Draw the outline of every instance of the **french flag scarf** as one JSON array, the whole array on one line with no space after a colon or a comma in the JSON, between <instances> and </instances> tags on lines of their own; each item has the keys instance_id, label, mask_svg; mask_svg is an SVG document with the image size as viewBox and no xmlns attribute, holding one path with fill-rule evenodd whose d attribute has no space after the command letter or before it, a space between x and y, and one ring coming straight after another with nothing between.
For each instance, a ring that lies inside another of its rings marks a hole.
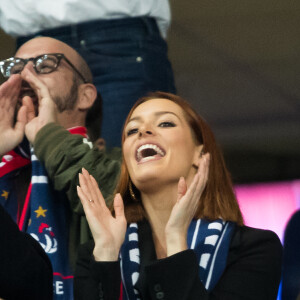
<instances>
[{"instance_id":1,"label":"french flag scarf","mask_svg":"<svg viewBox=\"0 0 300 300\"><path fill-rule=\"evenodd\" d=\"M58 299L69 300L73 299L73 275L69 263L68 246L70 209L68 200L65 193L55 191L48 177L47 172L43 164L36 158L33 147L29 158L23 148L18 147L17 153L13 151L7 156L4 156L5 161L2 167L5 166L6 172L0 181L0 188L6 188L6 199L2 199L5 207L17 222L20 229L32 235L41 245L51 261L53 269L53 279L54 299ZM32 173L31 180L23 208L21 212L17 213L17 201L14 189L9 184L9 180L7 180L9 176L17 176L18 169L31 163L32 169ZM68 130L73 134L81 134L86 140L87 134L85 127L78 127ZM1 175L1 167L0 169L0 177Z\"/></svg>"},{"instance_id":2,"label":"french flag scarf","mask_svg":"<svg viewBox=\"0 0 300 300\"><path fill-rule=\"evenodd\" d=\"M187 240L189 249L193 249L196 255L199 265L199 277L207 291L211 291L215 286L224 272L226 265L227 257L231 240L235 227L235 223L231 222L226 222L220 219L211 222L203 219L194 219L191 223L188 230ZM131 223L128 227L123 245L120 254L120 260L122 280L122 294L119 300L140 300L139 292L133 287L139 278L140 256L138 232L138 223Z\"/></svg>"}]
</instances>

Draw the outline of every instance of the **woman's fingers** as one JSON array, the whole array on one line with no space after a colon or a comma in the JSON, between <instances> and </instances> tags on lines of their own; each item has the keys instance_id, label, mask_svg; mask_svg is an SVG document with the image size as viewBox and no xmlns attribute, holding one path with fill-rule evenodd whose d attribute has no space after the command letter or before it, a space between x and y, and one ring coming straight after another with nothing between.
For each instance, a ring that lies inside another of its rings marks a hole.
<instances>
[{"instance_id":1,"label":"woman's fingers","mask_svg":"<svg viewBox=\"0 0 300 300\"><path fill-rule=\"evenodd\" d=\"M199 165L198 172L197 172L199 175L199 180L197 184L196 193L201 195L207 183L209 171L210 158L210 154L208 153L206 153L202 158Z\"/></svg>"},{"instance_id":2,"label":"woman's fingers","mask_svg":"<svg viewBox=\"0 0 300 300\"><path fill-rule=\"evenodd\" d=\"M80 199L84 209L85 213L87 213L88 208L89 209L87 205L89 201L89 200L85 193L83 192L81 187L79 186L77 186L77 193Z\"/></svg>"},{"instance_id":3,"label":"woman's fingers","mask_svg":"<svg viewBox=\"0 0 300 300\"><path fill-rule=\"evenodd\" d=\"M88 200L91 199L92 199L91 196L87 181L83 174L79 173L79 181L80 187L82 192Z\"/></svg>"},{"instance_id":4,"label":"woman's fingers","mask_svg":"<svg viewBox=\"0 0 300 300\"><path fill-rule=\"evenodd\" d=\"M85 193L89 200L91 200L96 203L105 208L107 208L106 203L100 190L96 181L93 176L89 174L89 173L86 169L82 168L82 174L79 174L79 179L80 185L84 193Z\"/></svg>"},{"instance_id":5,"label":"woman's fingers","mask_svg":"<svg viewBox=\"0 0 300 300\"><path fill-rule=\"evenodd\" d=\"M180 199L185 195L187 191L187 187L184 177L180 177L178 184L177 197L177 201L178 203Z\"/></svg>"},{"instance_id":6,"label":"woman's fingers","mask_svg":"<svg viewBox=\"0 0 300 300\"><path fill-rule=\"evenodd\" d=\"M98 200L97 197L96 193L95 193L93 185L89 174L87 170L83 168L82 169L82 177L84 181L85 185L85 190L84 190L88 196L89 196L91 200L96 201Z\"/></svg>"},{"instance_id":7,"label":"woman's fingers","mask_svg":"<svg viewBox=\"0 0 300 300\"><path fill-rule=\"evenodd\" d=\"M114 204L115 216L117 219L121 217L125 217L124 212L124 205L123 200L120 194L118 194L120 193L116 194L114 200Z\"/></svg>"},{"instance_id":8,"label":"woman's fingers","mask_svg":"<svg viewBox=\"0 0 300 300\"><path fill-rule=\"evenodd\" d=\"M186 209L190 209L191 211L195 211L197 208L199 200L204 189L206 185L208 177L209 167L210 156L207 152L202 158L199 163L199 165L198 170L193 179L192 182L184 195L179 194L183 189L183 183L181 178L178 184L178 201L182 198L181 205L185 205ZM179 186L182 185L181 187Z\"/></svg>"},{"instance_id":9,"label":"woman's fingers","mask_svg":"<svg viewBox=\"0 0 300 300\"><path fill-rule=\"evenodd\" d=\"M106 206L106 204L103 196L100 189L99 188L98 184L95 179L92 175L88 175L90 176L91 184L92 182L93 192L95 196L99 201L100 205L105 206Z\"/></svg>"}]
</instances>

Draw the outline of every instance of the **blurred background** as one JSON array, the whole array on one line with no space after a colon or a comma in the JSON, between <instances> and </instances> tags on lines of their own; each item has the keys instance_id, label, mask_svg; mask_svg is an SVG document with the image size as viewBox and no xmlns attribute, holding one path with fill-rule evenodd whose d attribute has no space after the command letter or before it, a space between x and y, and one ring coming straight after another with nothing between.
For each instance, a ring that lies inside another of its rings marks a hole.
<instances>
[{"instance_id":1,"label":"blurred background","mask_svg":"<svg viewBox=\"0 0 300 300\"><path fill-rule=\"evenodd\" d=\"M224 151L225 156L235 182L243 183L250 182L286 180L299 178L300 170L300 1L241 0L213 1L171 1L173 20L168 40L170 57L175 70L175 77L179 94L189 99L211 125Z\"/></svg>"}]
</instances>

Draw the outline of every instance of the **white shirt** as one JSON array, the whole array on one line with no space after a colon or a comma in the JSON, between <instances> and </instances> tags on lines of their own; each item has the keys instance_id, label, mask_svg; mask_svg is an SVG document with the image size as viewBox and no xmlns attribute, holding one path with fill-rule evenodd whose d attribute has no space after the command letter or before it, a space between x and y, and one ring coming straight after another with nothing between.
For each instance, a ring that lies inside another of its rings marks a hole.
<instances>
[{"instance_id":1,"label":"white shirt","mask_svg":"<svg viewBox=\"0 0 300 300\"><path fill-rule=\"evenodd\" d=\"M5 32L13 36L23 36L35 33L42 30L86 21L112 19L128 17L148 16L153 17L157 20L158 26L163 37L165 39L170 22L171 14L168 0L0 0L0 25Z\"/></svg>"}]
</instances>

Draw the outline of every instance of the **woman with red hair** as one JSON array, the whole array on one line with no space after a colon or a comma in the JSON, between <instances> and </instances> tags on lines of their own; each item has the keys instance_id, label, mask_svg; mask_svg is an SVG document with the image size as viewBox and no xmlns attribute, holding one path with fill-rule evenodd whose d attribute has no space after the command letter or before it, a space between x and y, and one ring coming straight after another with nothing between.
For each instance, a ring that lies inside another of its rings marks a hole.
<instances>
[{"instance_id":1,"label":"woman with red hair","mask_svg":"<svg viewBox=\"0 0 300 300\"><path fill-rule=\"evenodd\" d=\"M243 220L221 152L207 123L182 98L168 93L156 92L147 97L139 99L130 112L125 122L122 139L123 159L121 173L112 207L108 209L94 178L85 170L79 175L80 185L78 193L82 203L93 235L94 241L83 246L80 251L75 274L75 299L173 299L231 299L276 299L277 291L280 279L281 245L277 236L273 232L244 227Z\"/></svg>"}]
</instances>

